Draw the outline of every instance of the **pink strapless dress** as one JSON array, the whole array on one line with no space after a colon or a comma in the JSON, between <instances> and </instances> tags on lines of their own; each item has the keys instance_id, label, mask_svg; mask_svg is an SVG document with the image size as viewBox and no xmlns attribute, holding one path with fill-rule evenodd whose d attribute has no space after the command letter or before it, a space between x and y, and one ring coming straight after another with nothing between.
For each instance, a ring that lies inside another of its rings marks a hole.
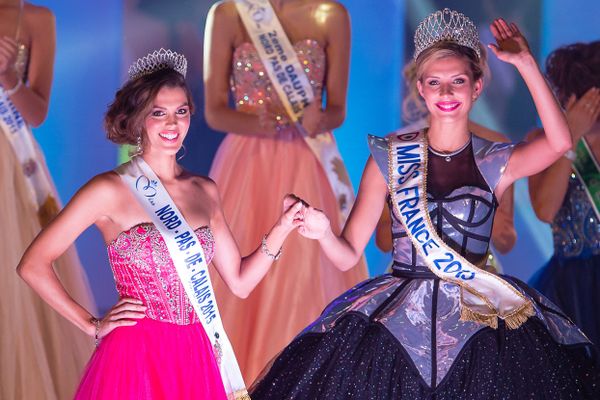
<instances>
[{"instance_id":1,"label":"pink strapless dress","mask_svg":"<svg viewBox=\"0 0 600 400\"><path fill-rule=\"evenodd\" d=\"M169 254L163 239L152 223L143 223L121 233L108 247L108 254L120 297L140 299L147 306L146 317L133 326L117 328L105 337L91 357L75 397L77 399L194 399L215 400L227 398L210 342L188 299ZM208 226L195 230L207 257L210 261L214 254L214 239Z\"/></svg>"},{"instance_id":2,"label":"pink strapless dress","mask_svg":"<svg viewBox=\"0 0 600 400\"><path fill-rule=\"evenodd\" d=\"M283 197L288 193L295 193L326 213L332 222L334 231L339 232L337 221L338 204L321 165L300 134L287 121L283 107L270 83L263 65L253 45L245 42L233 53L232 90L237 110L254 114L265 108L281 116L282 122L278 135L272 138L256 137L227 134L215 157L210 175L217 183L221 194L223 211L244 256L255 250L265 233L269 231L281 214ZM285 243L282 255L262 281L247 299L242 300L235 297L216 273L212 274L216 293L226 329L231 340L245 380L249 385L269 360L275 356L296 334L318 316L326 305L338 295L368 277L364 260L348 272L342 272L335 268L325 256L316 241L306 239L293 232ZM326 72L326 53L315 40L304 40L294 44L299 60L303 64L316 93L321 93Z\"/></svg>"}]
</instances>

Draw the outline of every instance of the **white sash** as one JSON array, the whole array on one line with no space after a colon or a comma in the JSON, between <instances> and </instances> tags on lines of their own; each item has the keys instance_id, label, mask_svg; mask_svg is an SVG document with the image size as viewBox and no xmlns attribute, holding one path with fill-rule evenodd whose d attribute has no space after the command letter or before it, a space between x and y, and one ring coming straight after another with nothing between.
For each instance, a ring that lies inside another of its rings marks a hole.
<instances>
[{"instance_id":1,"label":"white sash","mask_svg":"<svg viewBox=\"0 0 600 400\"><path fill-rule=\"evenodd\" d=\"M58 205L55 198L52 185L44 170L44 160L40 158L40 153L30 128L24 120L3 89L0 86L0 128L4 133L13 150L17 160L21 166L27 185L31 203L37 211L41 226L45 226L58 212Z\"/></svg>"},{"instance_id":2,"label":"white sash","mask_svg":"<svg viewBox=\"0 0 600 400\"><path fill-rule=\"evenodd\" d=\"M441 240L431 222L427 205L426 183L427 171L427 137L423 132L407 133L390 136L389 143L389 189L396 215L400 218L413 244L432 272L444 281L455 283L461 287L461 320L468 320L484 323L496 329L499 317L505 321L508 328L516 329L534 314L533 304L510 284L498 276L480 269L473 265Z\"/></svg>"},{"instance_id":3,"label":"white sash","mask_svg":"<svg viewBox=\"0 0 600 400\"><path fill-rule=\"evenodd\" d=\"M141 156L136 156L129 162L121 165L116 170L150 217L166 243L168 250L187 295L212 344L216 360L219 365L223 383L229 399L242 400L250 400L230 342L224 330L210 278L207 261L203 249L191 227L187 223L157 176Z\"/></svg>"},{"instance_id":4,"label":"white sash","mask_svg":"<svg viewBox=\"0 0 600 400\"><path fill-rule=\"evenodd\" d=\"M246 29L264 65L272 85L277 93L289 117L303 137L319 161L325 173L338 202L340 222L343 226L352 207L355 197L351 182L336 144L334 136L331 132L322 133L313 138L309 136L299 122L305 108L314 100L315 96L313 89L305 72L297 57L295 50L268 0L235 0L236 7Z\"/></svg>"}]
</instances>

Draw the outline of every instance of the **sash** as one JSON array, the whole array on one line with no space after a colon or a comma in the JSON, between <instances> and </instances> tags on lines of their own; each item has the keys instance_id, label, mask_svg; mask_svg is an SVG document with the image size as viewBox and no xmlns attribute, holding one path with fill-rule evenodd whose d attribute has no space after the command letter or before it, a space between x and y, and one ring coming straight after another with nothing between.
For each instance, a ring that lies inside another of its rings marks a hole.
<instances>
[{"instance_id":1,"label":"sash","mask_svg":"<svg viewBox=\"0 0 600 400\"><path fill-rule=\"evenodd\" d=\"M4 91L0 86L0 128L4 133L11 146L17 160L21 166L28 190L30 201L37 211L39 222L42 227L46 226L59 210L58 204L54 194L53 187L44 169L44 161L29 127Z\"/></svg>"},{"instance_id":2,"label":"sash","mask_svg":"<svg viewBox=\"0 0 600 400\"><path fill-rule=\"evenodd\" d=\"M224 330L210 278L207 261L202 247L195 235L194 231L187 223L157 176L140 155L116 168L117 172L148 214L166 243L168 250L187 295L213 346L214 354L220 369L221 376L228 398L232 400L250 400L230 342Z\"/></svg>"},{"instance_id":3,"label":"sash","mask_svg":"<svg viewBox=\"0 0 600 400\"><path fill-rule=\"evenodd\" d=\"M235 4L242 21L264 65L271 82L289 117L319 161L324 171L338 203L340 224L343 226L355 200L353 187L332 133L328 132L320 134L315 137L310 137L299 122L304 110L315 98L315 94L304 69L298 59L295 51L272 7L269 0L236 0Z\"/></svg>"},{"instance_id":4,"label":"sash","mask_svg":"<svg viewBox=\"0 0 600 400\"><path fill-rule=\"evenodd\" d=\"M430 270L442 280L459 285L461 289L461 320L483 323L493 328L498 328L498 318L503 319L509 329L516 329L534 314L533 304L511 285L500 277L476 267L451 248L438 236L429 216L426 191L427 165L427 139L425 133L421 132L398 134L390 137L388 150L389 188L396 214L402 222L410 239Z\"/></svg>"},{"instance_id":5,"label":"sash","mask_svg":"<svg viewBox=\"0 0 600 400\"><path fill-rule=\"evenodd\" d=\"M583 185L586 193L595 212L597 219L600 219L600 168L585 138L582 138L577 145L576 150L576 158L573 164L573 168Z\"/></svg>"}]
</instances>

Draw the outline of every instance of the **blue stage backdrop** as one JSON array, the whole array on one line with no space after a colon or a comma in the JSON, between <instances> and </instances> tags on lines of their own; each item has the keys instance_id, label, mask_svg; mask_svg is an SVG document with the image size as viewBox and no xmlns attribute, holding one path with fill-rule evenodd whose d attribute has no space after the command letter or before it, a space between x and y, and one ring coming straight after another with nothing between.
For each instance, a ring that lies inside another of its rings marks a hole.
<instances>
[{"instance_id":1,"label":"blue stage backdrop","mask_svg":"<svg viewBox=\"0 0 600 400\"><path fill-rule=\"evenodd\" d=\"M183 161L187 168L206 175L223 134L209 130L202 115L202 41L205 18L213 0L176 0L169 2L154 0L110 0L95 2L41 0L36 3L50 7L57 16L58 46L55 67L55 76L49 116L43 126L35 130L62 198L66 202L78 188L97 173L111 169L117 164L117 148L106 140L102 127L103 114L126 75L126 70L131 61L153 49L167 47L186 53L189 63L188 76L198 110L193 120L191 133L186 140L188 154ZM384 135L403 125L400 112L404 86L401 76L402 66L413 54L412 34L417 23L429 13L442 7L456 8L473 18L479 26L482 39L486 43L492 41L487 26L495 16L502 16L519 23L524 29L536 54L542 59L553 49L562 44L599 39L597 17L600 13L600 2L589 0L534 0L527 2L516 0L467 2L436 0L341 0L351 13L353 28L351 68L347 120L335 134L356 190L368 152L365 139L368 133ZM533 104L522 81L512 67L491 60L492 80L482 101L478 102L473 116L478 122L505 133L514 140L519 140L538 123ZM514 250L502 259L506 271L526 280L542 265L552 252L548 227L536 220L529 203L526 182L518 182L516 193L516 226L520 239ZM95 228L90 228L76 243L100 309L103 313L117 300L102 238ZM371 242L366 252L371 274L382 273L391 256L379 252Z\"/></svg>"}]
</instances>

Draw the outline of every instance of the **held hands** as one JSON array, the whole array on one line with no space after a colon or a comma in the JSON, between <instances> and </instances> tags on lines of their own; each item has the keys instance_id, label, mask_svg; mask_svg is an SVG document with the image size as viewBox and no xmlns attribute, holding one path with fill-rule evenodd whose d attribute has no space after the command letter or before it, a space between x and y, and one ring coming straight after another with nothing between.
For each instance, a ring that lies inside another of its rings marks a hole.
<instances>
[{"instance_id":1,"label":"held hands","mask_svg":"<svg viewBox=\"0 0 600 400\"><path fill-rule=\"evenodd\" d=\"M322 239L330 229L330 221L323 211L310 206L304 207L304 222L298 227L298 232L303 236L310 239Z\"/></svg>"},{"instance_id":2,"label":"held hands","mask_svg":"<svg viewBox=\"0 0 600 400\"><path fill-rule=\"evenodd\" d=\"M283 212L280 218L279 224L285 228L289 231L291 231L297 228L302 224L304 219L303 214L304 202L299 198L292 194L289 194L284 197L283 204Z\"/></svg>"},{"instance_id":3,"label":"held hands","mask_svg":"<svg viewBox=\"0 0 600 400\"><path fill-rule=\"evenodd\" d=\"M510 23L510 26L502 17L494 20L490 27L491 32L496 40L498 44L489 44L488 46L495 55L501 60L516 66L521 62L532 56L527 41L520 31L515 23Z\"/></svg>"},{"instance_id":4,"label":"held hands","mask_svg":"<svg viewBox=\"0 0 600 400\"><path fill-rule=\"evenodd\" d=\"M144 318L146 308L140 300L129 298L123 298L116 304L112 308L103 318L99 320L98 327L98 339L103 338L115 329L124 326L132 326L137 324L137 320Z\"/></svg>"},{"instance_id":5,"label":"held hands","mask_svg":"<svg viewBox=\"0 0 600 400\"><path fill-rule=\"evenodd\" d=\"M573 144L576 145L579 140L589 132L597 121L600 115L600 88L590 88L585 94L578 99L573 95L570 97L566 105L566 117L573 139Z\"/></svg>"},{"instance_id":6,"label":"held hands","mask_svg":"<svg viewBox=\"0 0 600 400\"><path fill-rule=\"evenodd\" d=\"M330 230L330 222L327 216L321 211L311 206L293 194L288 194L284 200L284 217L291 212L293 213L293 223L294 228L298 228L298 232L303 236L310 239L320 239L324 237L328 230ZM287 218L291 218L290 214Z\"/></svg>"}]
</instances>

